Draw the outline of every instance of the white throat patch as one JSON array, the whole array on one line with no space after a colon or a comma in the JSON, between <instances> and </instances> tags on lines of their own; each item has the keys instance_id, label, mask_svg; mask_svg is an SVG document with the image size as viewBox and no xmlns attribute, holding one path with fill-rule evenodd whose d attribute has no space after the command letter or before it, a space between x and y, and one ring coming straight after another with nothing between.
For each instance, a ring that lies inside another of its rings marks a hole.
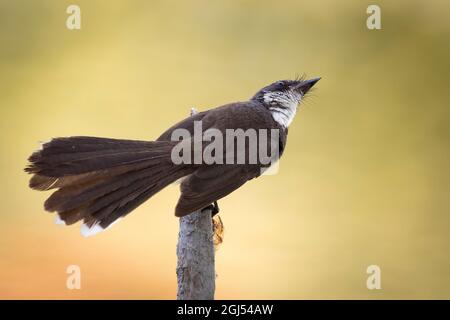
<instances>
[{"instance_id":1,"label":"white throat patch","mask_svg":"<svg viewBox=\"0 0 450 320\"><path fill-rule=\"evenodd\" d=\"M296 114L297 108L301 100L301 95L293 91L286 92L269 92L264 95L264 102L268 105L274 119L278 123L282 126L286 128L290 125L294 118Z\"/></svg>"}]
</instances>

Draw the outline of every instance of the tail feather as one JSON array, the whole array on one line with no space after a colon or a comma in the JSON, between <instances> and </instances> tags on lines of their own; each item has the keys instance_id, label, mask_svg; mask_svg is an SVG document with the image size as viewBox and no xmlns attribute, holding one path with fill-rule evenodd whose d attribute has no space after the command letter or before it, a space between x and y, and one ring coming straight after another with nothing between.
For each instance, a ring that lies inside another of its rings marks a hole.
<instances>
[{"instance_id":1,"label":"tail feather","mask_svg":"<svg viewBox=\"0 0 450 320\"><path fill-rule=\"evenodd\" d=\"M167 158L167 151L173 146L173 142L165 141L155 141L145 142L141 141L109 139L86 137L76 137L72 138L56 138L47 143L42 146L42 150L38 150L29 157L29 165L25 169L26 172L43 176L52 177L61 177L81 174L104 169L110 169L118 166L133 165L144 162L150 162L157 163L162 159Z\"/></svg>"},{"instance_id":2,"label":"tail feather","mask_svg":"<svg viewBox=\"0 0 450 320\"><path fill-rule=\"evenodd\" d=\"M42 144L42 154L46 155L68 153L73 153L108 150L123 150L148 147L153 145L152 141L129 140L93 137L85 136L73 136L71 137L63 137L55 138L46 143Z\"/></svg>"},{"instance_id":3,"label":"tail feather","mask_svg":"<svg viewBox=\"0 0 450 320\"><path fill-rule=\"evenodd\" d=\"M68 186L60 189L52 194L45 203L45 209L50 212L64 210L62 211L69 210L84 203L106 195L114 191L129 187L133 183L144 178L151 177L152 179L156 179L161 175L157 167L152 166L152 167L142 170L129 172L121 175L109 177L105 175L102 180L92 180L84 184L76 184L72 186Z\"/></svg>"},{"instance_id":4,"label":"tail feather","mask_svg":"<svg viewBox=\"0 0 450 320\"><path fill-rule=\"evenodd\" d=\"M47 156L40 154L33 154L29 159L31 165L25 170L30 173L35 173L50 177L57 177L81 174L98 170L113 168L118 166L138 164L144 162L150 162L157 163L168 156L164 153L167 147L167 142L157 142L157 144L164 144L164 146L155 145L151 150L139 150L114 152L106 151L91 152L89 153L72 154L68 157L61 155Z\"/></svg>"},{"instance_id":5,"label":"tail feather","mask_svg":"<svg viewBox=\"0 0 450 320\"><path fill-rule=\"evenodd\" d=\"M29 187L36 190L42 191L76 185L82 185L89 182L103 180L107 177L111 177L120 175L125 173L142 169L149 165L144 162L139 164L118 166L119 167L88 172L80 174L63 176L57 177L51 177L36 173L32 177L30 180Z\"/></svg>"},{"instance_id":6,"label":"tail feather","mask_svg":"<svg viewBox=\"0 0 450 320\"><path fill-rule=\"evenodd\" d=\"M58 189L47 200L44 206L47 211L58 213L58 219L68 225L83 220L85 226L81 229L86 236L107 228L113 223L130 212L169 184L190 173L192 168L174 165L170 158L172 148L176 143L168 141L159 141L155 142L111 139L88 137L71 137L69 138L58 138L44 144L42 150L35 152L29 159L29 164L25 171L34 175L30 181L30 187L37 190L43 190Z\"/></svg>"}]
</instances>

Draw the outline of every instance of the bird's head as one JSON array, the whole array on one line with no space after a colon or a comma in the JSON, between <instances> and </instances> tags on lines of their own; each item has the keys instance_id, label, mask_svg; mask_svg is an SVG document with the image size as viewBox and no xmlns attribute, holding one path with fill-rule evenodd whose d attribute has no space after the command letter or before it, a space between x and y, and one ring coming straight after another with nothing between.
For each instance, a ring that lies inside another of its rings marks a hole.
<instances>
[{"instance_id":1,"label":"bird's head","mask_svg":"<svg viewBox=\"0 0 450 320\"><path fill-rule=\"evenodd\" d=\"M315 78L307 80L302 78L294 80L283 80L277 81L261 89L254 95L252 99L260 102L271 111L275 120L285 127L289 126L295 115L296 110L304 95L322 78Z\"/></svg>"},{"instance_id":2,"label":"bird's head","mask_svg":"<svg viewBox=\"0 0 450 320\"><path fill-rule=\"evenodd\" d=\"M291 80L280 80L273 83L265 87L258 91L252 99L260 101L268 107L278 105L282 107L289 107L293 103L297 106L301 102L302 98L321 78L315 78L307 80L303 79Z\"/></svg>"}]
</instances>

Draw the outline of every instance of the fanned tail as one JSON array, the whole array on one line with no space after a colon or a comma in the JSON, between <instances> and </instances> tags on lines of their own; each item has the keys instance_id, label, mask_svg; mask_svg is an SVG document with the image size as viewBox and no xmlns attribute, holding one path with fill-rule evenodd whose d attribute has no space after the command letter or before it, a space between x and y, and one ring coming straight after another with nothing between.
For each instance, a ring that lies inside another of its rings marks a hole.
<instances>
[{"instance_id":1,"label":"fanned tail","mask_svg":"<svg viewBox=\"0 0 450 320\"><path fill-rule=\"evenodd\" d=\"M81 220L85 223L82 227L83 235L88 236L103 230L136 208L152 196L171 183L190 173L190 169L186 166L174 165L171 159L171 151L176 142L166 141L144 141L124 140L89 137L70 137L66 138L56 138L42 145L42 149L32 154L29 158L29 165L25 168L26 172L33 174L29 184L31 188L42 191L53 189L58 189L47 200L44 206L47 211L58 213L58 222L70 225Z\"/></svg>"}]
</instances>

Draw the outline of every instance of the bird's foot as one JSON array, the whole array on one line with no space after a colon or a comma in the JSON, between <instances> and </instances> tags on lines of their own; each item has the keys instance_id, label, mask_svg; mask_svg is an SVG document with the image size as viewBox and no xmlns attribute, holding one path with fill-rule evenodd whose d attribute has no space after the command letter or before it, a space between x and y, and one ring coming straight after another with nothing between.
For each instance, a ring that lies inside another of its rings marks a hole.
<instances>
[{"instance_id":1,"label":"bird's foot","mask_svg":"<svg viewBox=\"0 0 450 320\"><path fill-rule=\"evenodd\" d=\"M201 210L202 212L206 210L211 210L211 216L213 217L220 212L219 207L217 201L213 201L215 202L207 206Z\"/></svg>"}]
</instances>

